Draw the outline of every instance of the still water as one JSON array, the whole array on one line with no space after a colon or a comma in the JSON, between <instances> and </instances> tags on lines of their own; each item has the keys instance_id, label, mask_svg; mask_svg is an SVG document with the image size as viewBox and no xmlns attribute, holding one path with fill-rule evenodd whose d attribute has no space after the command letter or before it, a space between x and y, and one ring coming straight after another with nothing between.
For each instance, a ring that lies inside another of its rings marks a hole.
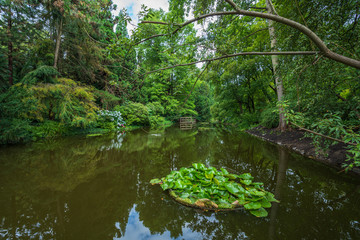
<instances>
[{"instance_id":1,"label":"still water","mask_svg":"<svg viewBox=\"0 0 360 240\"><path fill-rule=\"evenodd\" d=\"M337 174L333 169L297 155L243 133L233 133L220 130L201 131L195 130L182 131L175 127L160 131L139 130L122 134L113 134L95 137L71 137L15 146L0 147L0 239L132 239L342 239L360 239L360 180L351 177ZM153 186L149 184L150 179L165 176L172 170L190 166L195 162L199 162L219 168L223 167L239 173L249 172L254 176L256 181L264 182L266 190L273 192L281 202L269 209L269 216L265 218L257 218L245 211L218 213L203 212L182 206L175 202L157 185Z\"/></svg>"}]
</instances>

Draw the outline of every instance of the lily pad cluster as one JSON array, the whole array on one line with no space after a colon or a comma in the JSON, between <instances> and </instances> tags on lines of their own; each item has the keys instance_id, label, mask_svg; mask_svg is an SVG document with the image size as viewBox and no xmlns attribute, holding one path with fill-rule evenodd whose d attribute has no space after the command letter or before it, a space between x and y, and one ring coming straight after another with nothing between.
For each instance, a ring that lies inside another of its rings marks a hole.
<instances>
[{"instance_id":1,"label":"lily pad cluster","mask_svg":"<svg viewBox=\"0 0 360 240\"><path fill-rule=\"evenodd\" d=\"M220 171L213 167L206 168L204 164L195 163L189 168L182 168L178 171L173 171L168 175L160 179L151 179L150 184L159 184L164 191L168 190L173 198L177 201L185 205L202 209L218 211L231 210L235 210L243 207L252 214L258 217L266 217L268 213L265 208L271 208L271 202L278 202L272 193L265 191L262 182L254 182L250 173L246 173L238 175L230 173L225 169L221 167Z\"/></svg>"}]
</instances>

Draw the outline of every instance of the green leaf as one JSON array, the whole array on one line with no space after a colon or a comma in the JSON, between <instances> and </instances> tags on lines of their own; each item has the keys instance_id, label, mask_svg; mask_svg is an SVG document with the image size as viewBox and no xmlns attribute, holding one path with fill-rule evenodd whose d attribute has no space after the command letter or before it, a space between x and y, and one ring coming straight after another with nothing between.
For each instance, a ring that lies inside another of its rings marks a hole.
<instances>
[{"instance_id":1,"label":"green leaf","mask_svg":"<svg viewBox=\"0 0 360 240\"><path fill-rule=\"evenodd\" d=\"M268 212L263 208L260 208L256 210L251 210L250 213L255 216L258 217L264 217L268 216Z\"/></svg>"},{"instance_id":2,"label":"green leaf","mask_svg":"<svg viewBox=\"0 0 360 240\"><path fill-rule=\"evenodd\" d=\"M229 174L229 173L226 169L222 168L221 167L221 172L224 174Z\"/></svg>"},{"instance_id":3,"label":"green leaf","mask_svg":"<svg viewBox=\"0 0 360 240\"><path fill-rule=\"evenodd\" d=\"M206 168L204 164L197 163L193 163L192 166L197 170L199 170L204 171Z\"/></svg>"},{"instance_id":4,"label":"green leaf","mask_svg":"<svg viewBox=\"0 0 360 240\"><path fill-rule=\"evenodd\" d=\"M231 193L237 195L239 193L244 193L245 191L246 190L239 185L233 182L229 182L224 184L225 188Z\"/></svg>"},{"instance_id":5,"label":"green leaf","mask_svg":"<svg viewBox=\"0 0 360 240\"><path fill-rule=\"evenodd\" d=\"M271 207L271 203L265 198L263 198L260 202L262 207L266 208L270 208Z\"/></svg>"},{"instance_id":6,"label":"green leaf","mask_svg":"<svg viewBox=\"0 0 360 240\"><path fill-rule=\"evenodd\" d=\"M186 187L184 183L180 180L177 180L175 183L175 189L184 189Z\"/></svg>"},{"instance_id":7,"label":"green leaf","mask_svg":"<svg viewBox=\"0 0 360 240\"><path fill-rule=\"evenodd\" d=\"M240 180L240 182L246 185L250 185L252 182L252 180Z\"/></svg>"},{"instance_id":8,"label":"green leaf","mask_svg":"<svg viewBox=\"0 0 360 240\"><path fill-rule=\"evenodd\" d=\"M163 190L166 190L171 188L171 185L166 182L164 182L164 183L160 185Z\"/></svg>"},{"instance_id":9,"label":"green leaf","mask_svg":"<svg viewBox=\"0 0 360 240\"><path fill-rule=\"evenodd\" d=\"M266 199L270 202L275 202L279 203L281 201L279 201L274 198L274 194L273 194L269 192L267 192L265 196Z\"/></svg>"},{"instance_id":10,"label":"green leaf","mask_svg":"<svg viewBox=\"0 0 360 240\"><path fill-rule=\"evenodd\" d=\"M246 180L252 180L253 178L250 173L245 173L237 176L240 178Z\"/></svg>"},{"instance_id":11,"label":"green leaf","mask_svg":"<svg viewBox=\"0 0 360 240\"><path fill-rule=\"evenodd\" d=\"M244 208L249 210L252 209L258 209L262 207L260 202L251 202L246 204L245 203Z\"/></svg>"},{"instance_id":12,"label":"green leaf","mask_svg":"<svg viewBox=\"0 0 360 240\"><path fill-rule=\"evenodd\" d=\"M162 181L159 179L153 179L151 180L150 181L150 182L152 185L161 183Z\"/></svg>"},{"instance_id":13,"label":"green leaf","mask_svg":"<svg viewBox=\"0 0 360 240\"><path fill-rule=\"evenodd\" d=\"M229 178L230 179L234 180L234 179L238 178L238 175L234 174L224 174L224 176Z\"/></svg>"},{"instance_id":14,"label":"green leaf","mask_svg":"<svg viewBox=\"0 0 360 240\"><path fill-rule=\"evenodd\" d=\"M251 195L256 196L264 196L267 194L265 192L254 190L256 189L249 189L248 191Z\"/></svg>"},{"instance_id":15,"label":"green leaf","mask_svg":"<svg viewBox=\"0 0 360 240\"><path fill-rule=\"evenodd\" d=\"M205 172L205 176L206 178L211 180L214 176L214 174L212 173Z\"/></svg>"}]
</instances>

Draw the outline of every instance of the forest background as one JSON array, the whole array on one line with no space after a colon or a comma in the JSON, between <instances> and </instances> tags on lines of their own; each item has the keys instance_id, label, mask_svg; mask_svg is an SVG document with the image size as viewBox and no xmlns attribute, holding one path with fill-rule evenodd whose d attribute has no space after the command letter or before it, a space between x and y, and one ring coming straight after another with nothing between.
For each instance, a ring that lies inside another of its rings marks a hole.
<instances>
[{"instance_id":1,"label":"forest background","mask_svg":"<svg viewBox=\"0 0 360 240\"><path fill-rule=\"evenodd\" d=\"M149 126L157 128L176 121L183 116L192 116L202 121L220 124L232 124L243 130L259 125L271 128L279 126L284 131L288 126L305 128L349 144L349 168L360 165L360 71L356 64L360 58L360 5L358 0L273 0L216 1L212 0L169 0L169 11L150 9L144 6L139 14L139 25L128 34L127 26L131 20L127 11L123 8L116 17L111 13L117 8L111 0L0 0L0 143L13 143L79 133L96 133L123 129L128 126ZM253 13L266 13L290 19L313 31L328 49L355 61L355 66L339 62L331 58L322 47L296 28L267 19L239 14L243 10ZM317 135L312 135L315 146L325 148L335 142ZM273 54L280 51L287 54Z\"/></svg>"}]
</instances>

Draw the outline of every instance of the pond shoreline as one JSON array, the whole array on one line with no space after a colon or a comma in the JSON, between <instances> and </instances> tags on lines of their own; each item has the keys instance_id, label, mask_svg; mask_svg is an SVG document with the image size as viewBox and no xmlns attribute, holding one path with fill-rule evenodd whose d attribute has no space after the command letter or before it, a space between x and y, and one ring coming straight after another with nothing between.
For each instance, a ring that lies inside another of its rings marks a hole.
<instances>
[{"instance_id":1,"label":"pond shoreline","mask_svg":"<svg viewBox=\"0 0 360 240\"><path fill-rule=\"evenodd\" d=\"M312 139L304 136L304 132L297 130L293 129L282 132L277 129L270 129L260 126L259 126L252 129L245 131L249 134L262 139L269 142L274 143L289 149L314 160L330 166L340 171L343 171L342 163L346 163L346 144L342 143L338 143L334 145L329 148L327 157L322 154L317 154L314 147L312 143ZM360 168L355 168L348 172L360 176Z\"/></svg>"}]
</instances>

